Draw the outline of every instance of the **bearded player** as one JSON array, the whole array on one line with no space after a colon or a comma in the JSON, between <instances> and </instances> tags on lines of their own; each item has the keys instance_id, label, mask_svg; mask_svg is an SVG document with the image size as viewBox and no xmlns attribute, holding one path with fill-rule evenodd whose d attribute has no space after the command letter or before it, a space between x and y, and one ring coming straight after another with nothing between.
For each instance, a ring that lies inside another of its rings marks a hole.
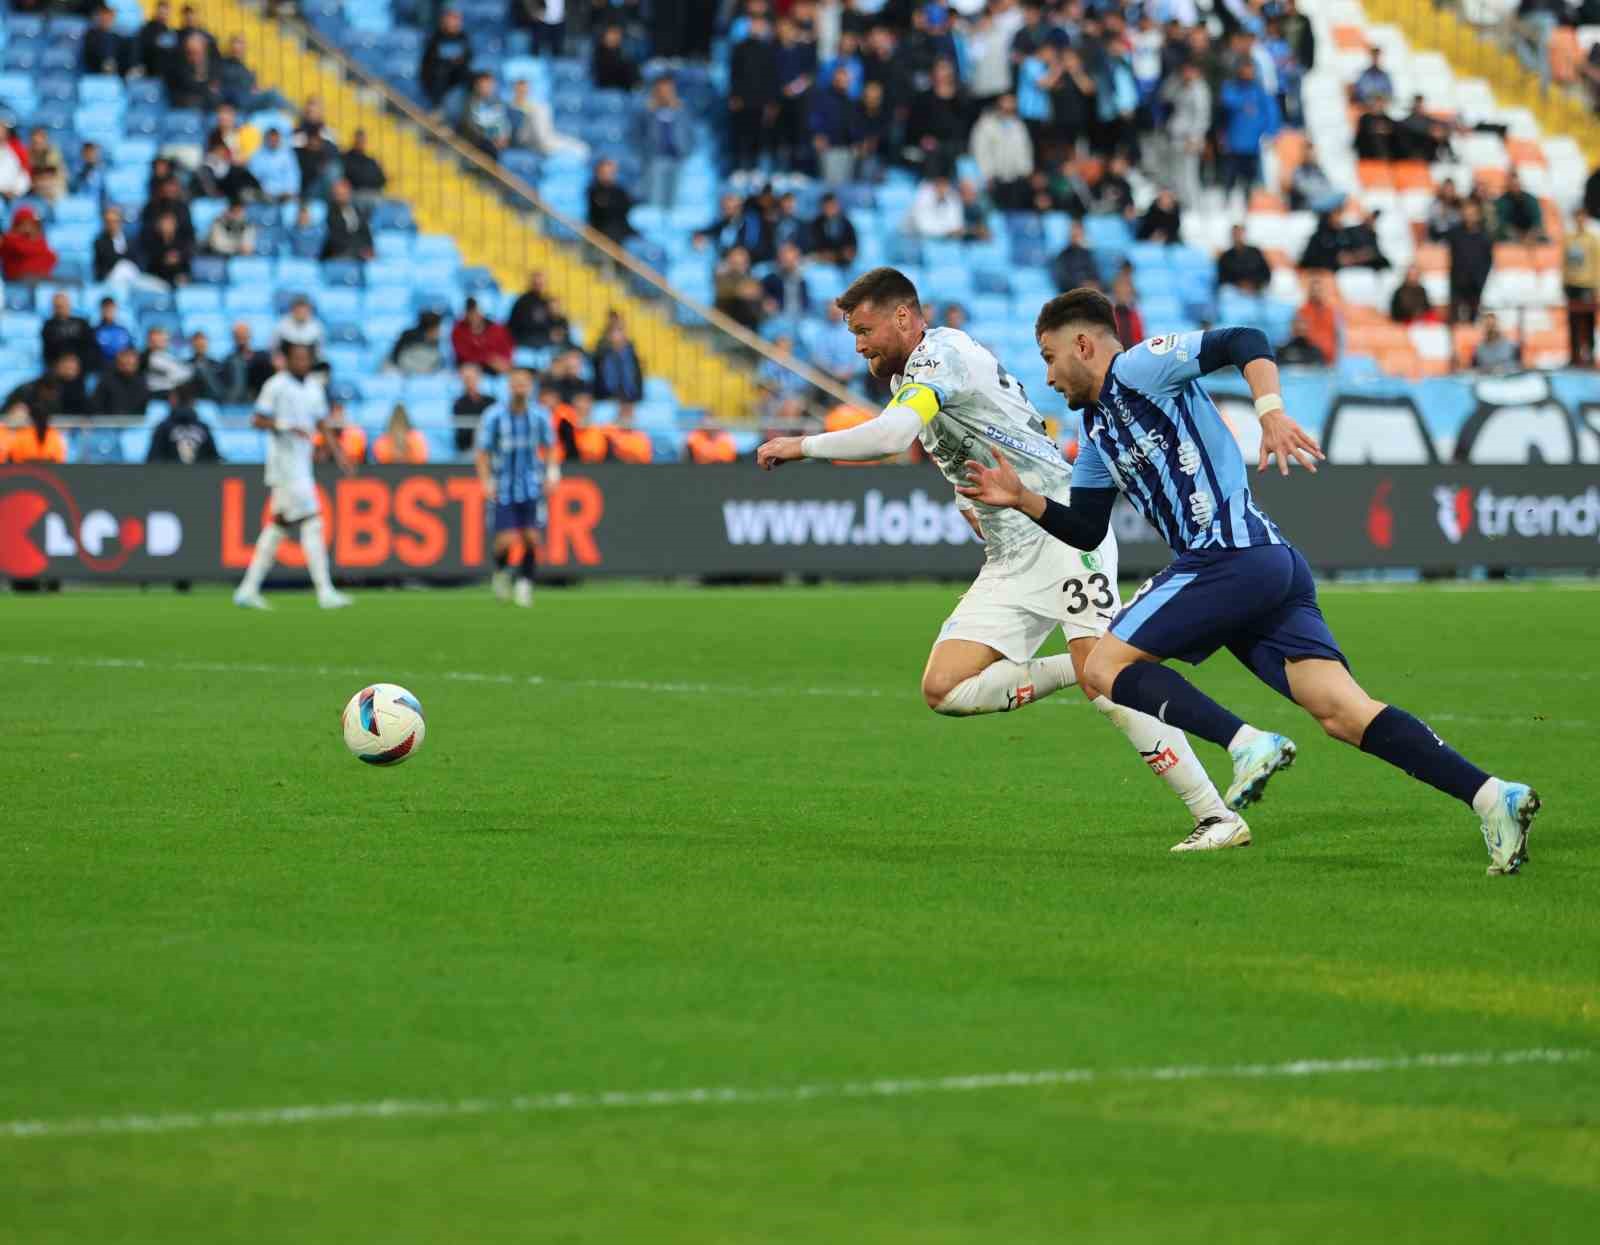
<instances>
[{"instance_id":1,"label":"bearded player","mask_svg":"<svg viewBox=\"0 0 1600 1245\"><path fill-rule=\"evenodd\" d=\"M1494 778L1450 747L1423 722L1397 706L1374 699L1357 683L1321 611L1309 566L1252 497L1240 449L1199 378L1222 368L1237 367L1249 386L1262 425L1258 471L1275 458L1284 476L1293 460L1313 471L1323 451L1286 412L1270 343L1257 329L1235 328L1167 335L1125 350L1118 339L1114 309L1104 294L1082 287L1051 299L1039 313L1035 329L1049 384L1083 414L1084 436L1071 497L1065 504L1024 481L1005 461L968 463L966 495L989 505L1010 507L1068 545L1090 550L1105 538L1114 499L1122 492L1171 546L1175 561L1145 584L1097 645L1087 668L1087 681L1127 709L1150 711L1228 750L1235 770L1228 804L1241 808L1259 798L1272 774L1291 765L1297 748L1286 736L1255 729L1165 664L1173 658L1197 665L1225 646L1260 680L1305 710L1330 735L1457 799L1476 813L1489 858L1488 875L1514 874L1527 859L1527 836L1542 801L1528 785Z\"/></svg>"},{"instance_id":2,"label":"bearded player","mask_svg":"<svg viewBox=\"0 0 1600 1245\"><path fill-rule=\"evenodd\" d=\"M1072 470L1053 444L1018 381L986 350L958 329L927 327L914 283L896 269L878 268L857 279L836 301L873 376L893 378L894 398L876 418L850 429L812 436L775 438L758 448L757 463L766 470L799 458L864 461L904 452L918 439L951 484L966 485L966 462L974 457L1008 464L1037 492L1066 501ZM1051 539L1029 519L1009 509L957 499L986 548L986 564L938 634L921 680L928 707L943 715L964 716L1016 710L1078 682L1094 645L1118 610L1116 544L1108 532L1092 551L1081 552ZM1150 766L1188 806L1196 825L1174 852L1249 845L1250 833L1242 817L1225 806L1181 731L1096 695L1091 703L1120 729ZM1035 656L1058 626L1067 638L1068 654Z\"/></svg>"}]
</instances>

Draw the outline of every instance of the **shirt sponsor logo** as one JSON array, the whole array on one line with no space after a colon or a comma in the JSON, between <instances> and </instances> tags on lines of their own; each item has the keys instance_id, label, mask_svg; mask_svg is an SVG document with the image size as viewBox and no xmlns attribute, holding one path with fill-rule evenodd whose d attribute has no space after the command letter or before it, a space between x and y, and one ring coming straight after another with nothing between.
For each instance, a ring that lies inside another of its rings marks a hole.
<instances>
[{"instance_id":1,"label":"shirt sponsor logo","mask_svg":"<svg viewBox=\"0 0 1600 1245\"><path fill-rule=\"evenodd\" d=\"M986 425L984 435L992 441L1021 453L1031 453L1030 448L1026 442L991 425Z\"/></svg>"},{"instance_id":2,"label":"shirt sponsor logo","mask_svg":"<svg viewBox=\"0 0 1600 1245\"><path fill-rule=\"evenodd\" d=\"M1151 353L1157 355L1164 355L1173 349L1178 344L1178 334L1168 334L1151 339L1148 343L1148 347Z\"/></svg>"},{"instance_id":3,"label":"shirt sponsor logo","mask_svg":"<svg viewBox=\"0 0 1600 1245\"><path fill-rule=\"evenodd\" d=\"M1211 495L1203 490L1197 490L1189 496L1189 508L1191 516L1196 525L1202 528L1209 527L1215 515L1215 502Z\"/></svg>"},{"instance_id":4,"label":"shirt sponsor logo","mask_svg":"<svg viewBox=\"0 0 1600 1245\"><path fill-rule=\"evenodd\" d=\"M1193 442L1187 439L1180 443L1178 454L1178 464L1181 471L1186 475L1193 476L1197 473L1201 462L1199 450Z\"/></svg>"}]
</instances>

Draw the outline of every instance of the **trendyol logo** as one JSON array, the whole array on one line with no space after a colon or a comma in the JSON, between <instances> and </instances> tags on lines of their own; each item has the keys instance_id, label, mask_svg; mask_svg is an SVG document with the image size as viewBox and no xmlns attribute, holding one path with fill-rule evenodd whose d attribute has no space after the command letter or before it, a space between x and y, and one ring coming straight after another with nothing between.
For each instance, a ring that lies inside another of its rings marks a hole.
<instances>
[{"instance_id":1,"label":"trendyol logo","mask_svg":"<svg viewBox=\"0 0 1600 1245\"><path fill-rule=\"evenodd\" d=\"M142 518L130 515L119 518L103 508L81 514L73 495L54 472L28 465L0 466L0 574L12 578L28 578L46 573L53 558L75 557L91 572L108 573L120 570L141 546L150 557L164 557L176 554L182 545L183 529L177 516L167 511L153 511Z\"/></svg>"},{"instance_id":2,"label":"trendyol logo","mask_svg":"<svg viewBox=\"0 0 1600 1245\"><path fill-rule=\"evenodd\" d=\"M1556 537L1575 538L1600 538L1600 487L1592 486L1575 496L1499 494L1488 488L1437 486L1434 491L1439 528L1448 541L1455 545L1474 532L1491 540L1510 536L1533 539Z\"/></svg>"}]
</instances>

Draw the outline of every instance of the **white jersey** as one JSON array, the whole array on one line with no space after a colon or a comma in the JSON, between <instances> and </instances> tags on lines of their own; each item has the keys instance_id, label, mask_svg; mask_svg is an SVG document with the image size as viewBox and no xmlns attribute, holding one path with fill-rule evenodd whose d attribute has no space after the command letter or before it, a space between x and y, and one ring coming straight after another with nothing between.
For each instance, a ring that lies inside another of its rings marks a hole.
<instances>
[{"instance_id":1,"label":"white jersey","mask_svg":"<svg viewBox=\"0 0 1600 1245\"><path fill-rule=\"evenodd\" d=\"M903 376L893 377L897 403L917 408L925 421L919 440L949 482L966 484L965 463L970 459L991 463L1002 457L1012 464L1026 488L1063 503L1067 500L1072 470L1046 432L1041 418L1028 400L1020 382L1008 373L994 355L962 331L944 327L928 329L908 360ZM1022 512L972 503L982 525L988 558L1010 561L1029 556L1044 541L1054 540ZM907 392L914 386L925 387L937 401L937 411L926 397Z\"/></svg>"},{"instance_id":2,"label":"white jersey","mask_svg":"<svg viewBox=\"0 0 1600 1245\"><path fill-rule=\"evenodd\" d=\"M307 490L313 486L313 441L318 423L329 414L324 383L311 375L299 381L287 372L278 372L264 384L254 407L257 413L272 420L276 428L270 433L265 466L265 481L268 487Z\"/></svg>"}]
</instances>

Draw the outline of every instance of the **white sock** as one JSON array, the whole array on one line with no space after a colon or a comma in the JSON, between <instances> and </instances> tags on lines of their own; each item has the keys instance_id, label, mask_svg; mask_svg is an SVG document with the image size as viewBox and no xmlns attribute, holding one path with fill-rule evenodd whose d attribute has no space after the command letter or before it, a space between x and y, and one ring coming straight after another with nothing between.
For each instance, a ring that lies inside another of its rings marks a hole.
<instances>
[{"instance_id":1,"label":"white sock","mask_svg":"<svg viewBox=\"0 0 1600 1245\"><path fill-rule=\"evenodd\" d=\"M1249 746L1262 732L1247 724L1240 727L1226 747L1230 753L1239 749Z\"/></svg>"},{"instance_id":2,"label":"white sock","mask_svg":"<svg viewBox=\"0 0 1600 1245\"><path fill-rule=\"evenodd\" d=\"M255 544L251 561L239 586L239 594L254 595L258 593L265 576L275 562L276 552L284 536L284 530L274 522L264 528Z\"/></svg>"},{"instance_id":3,"label":"white sock","mask_svg":"<svg viewBox=\"0 0 1600 1245\"><path fill-rule=\"evenodd\" d=\"M1122 732L1149 766L1184 803L1197 821L1212 817L1224 817L1230 814L1183 732L1152 717L1116 704L1103 696L1093 701L1094 706Z\"/></svg>"},{"instance_id":4,"label":"white sock","mask_svg":"<svg viewBox=\"0 0 1600 1245\"><path fill-rule=\"evenodd\" d=\"M304 521L301 525L300 542L306 558L307 567L319 597L325 597L335 592L330 574L327 553L323 538L323 523L320 516Z\"/></svg>"},{"instance_id":5,"label":"white sock","mask_svg":"<svg viewBox=\"0 0 1600 1245\"><path fill-rule=\"evenodd\" d=\"M937 713L953 716L966 716L1017 709L1074 684L1076 677L1069 654L1060 654L1021 663L1000 659L959 684L949 692L936 708Z\"/></svg>"},{"instance_id":6,"label":"white sock","mask_svg":"<svg viewBox=\"0 0 1600 1245\"><path fill-rule=\"evenodd\" d=\"M1501 780L1491 777L1482 784L1471 802L1473 810L1483 819L1487 818L1499 802L1501 791Z\"/></svg>"}]
</instances>

